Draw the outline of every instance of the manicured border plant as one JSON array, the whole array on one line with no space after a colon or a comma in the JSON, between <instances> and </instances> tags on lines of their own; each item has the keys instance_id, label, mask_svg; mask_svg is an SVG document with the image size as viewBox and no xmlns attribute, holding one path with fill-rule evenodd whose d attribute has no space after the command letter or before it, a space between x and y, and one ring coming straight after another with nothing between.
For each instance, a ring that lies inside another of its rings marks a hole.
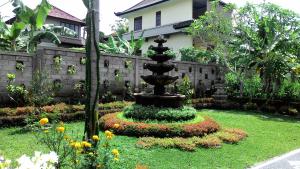
<instances>
[{"instance_id":1,"label":"manicured border plant","mask_svg":"<svg viewBox=\"0 0 300 169\"><path fill-rule=\"evenodd\" d=\"M222 146L222 143L232 144L236 144L247 137L247 133L244 131L240 129L225 129L223 130L218 132L214 134L207 135L203 137L180 138L179 137L173 138L160 138L148 137L140 138L137 143L136 146L139 148L148 149L153 147L172 148L176 148L185 151L195 151L197 147L208 148L218 148Z\"/></svg>"},{"instance_id":2,"label":"manicured border plant","mask_svg":"<svg viewBox=\"0 0 300 169\"><path fill-rule=\"evenodd\" d=\"M130 121L129 119L121 118L122 113L114 113L112 114L108 114L103 116L100 120L100 127L104 130L114 130L114 132L120 135L138 136L145 136L168 137L180 137L203 136L212 133L217 132L220 128L219 124L213 120L207 117L202 121L194 123L187 123L189 122L181 123L154 123L138 122ZM115 128L115 124L119 124L119 126Z\"/></svg>"}]
</instances>

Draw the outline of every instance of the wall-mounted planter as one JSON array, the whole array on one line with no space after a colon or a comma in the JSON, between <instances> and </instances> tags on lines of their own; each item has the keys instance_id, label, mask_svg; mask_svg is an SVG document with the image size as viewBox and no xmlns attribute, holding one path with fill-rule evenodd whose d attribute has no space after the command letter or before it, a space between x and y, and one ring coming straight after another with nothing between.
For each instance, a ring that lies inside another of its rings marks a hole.
<instances>
[{"instance_id":1,"label":"wall-mounted planter","mask_svg":"<svg viewBox=\"0 0 300 169\"><path fill-rule=\"evenodd\" d=\"M61 69L61 65L63 60L61 56L62 55L57 55L53 57L53 64L56 71L59 72Z\"/></svg>"},{"instance_id":2,"label":"wall-mounted planter","mask_svg":"<svg viewBox=\"0 0 300 169\"><path fill-rule=\"evenodd\" d=\"M72 75L76 74L76 69L75 65L69 65L67 69L67 74Z\"/></svg>"},{"instance_id":3,"label":"wall-mounted planter","mask_svg":"<svg viewBox=\"0 0 300 169\"><path fill-rule=\"evenodd\" d=\"M130 60L126 60L125 59L124 64L125 69L128 69L130 72L133 68L132 61Z\"/></svg>"},{"instance_id":4,"label":"wall-mounted planter","mask_svg":"<svg viewBox=\"0 0 300 169\"><path fill-rule=\"evenodd\" d=\"M23 72L25 68L24 62L22 61L16 61L16 70L19 71Z\"/></svg>"},{"instance_id":5,"label":"wall-mounted planter","mask_svg":"<svg viewBox=\"0 0 300 169\"><path fill-rule=\"evenodd\" d=\"M182 76L182 79L187 75L184 73L183 72L181 78Z\"/></svg>"},{"instance_id":6,"label":"wall-mounted planter","mask_svg":"<svg viewBox=\"0 0 300 169\"><path fill-rule=\"evenodd\" d=\"M86 57L81 57L80 60L80 64L82 65L86 65Z\"/></svg>"},{"instance_id":7,"label":"wall-mounted planter","mask_svg":"<svg viewBox=\"0 0 300 169\"><path fill-rule=\"evenodd\" d=\"M189 73L192 73L192 67L189 67Z\"/></svg>"},{"instance_id":8,"label":"wall-mounted planter","mask_svg":"<svg viewBox=\"0 0 300 169\"><path fill-rule=\"evenodd\" d=\"M122 80L122 76L120 70L118 69L117 68L114 72L116 82L117 81L121 81Z\"/></svg>"},{"instance_id":9,"label":"wall-mounted planter","mask_svg":"<svg viewBox=\"0 0 300 169\"><path fill-rule=\"evenodd\" d=\"M215 70L213 69L212 68L211 72L214 76L215 73Z\"/></svg>"},{"instance_id":10,"label":"wall-mounted planter","mask_svg":"<svg viewBox=\"0 0 300 169\"><path fill-rule=\"evenodd\" d=\"M109 67L109 60L105 59L107 60L104 60L104 67L107 68Z\"/></svg>"},{"instance_id":11,"label":"wall-mounted planter","mask_svg":"<svg viewBox=\"0 0 300 169\"><path fill-rule=\"evenodd\" d=\"M203 74L202 73L202 68L200 68L199 71L199 73Z\"/></svg>"},{"instance_id":12,"label":"wall-mounted planter","mask_svg":"<svg viewBox=\"0 0 300 169\"><path fill-rule=\"evenodd\" d=\"M63 85L61 80L59 79L55 79L53 82L53 87L54 91L58 92L59 91L63 88Z\"/></svg>"}]
</instances>

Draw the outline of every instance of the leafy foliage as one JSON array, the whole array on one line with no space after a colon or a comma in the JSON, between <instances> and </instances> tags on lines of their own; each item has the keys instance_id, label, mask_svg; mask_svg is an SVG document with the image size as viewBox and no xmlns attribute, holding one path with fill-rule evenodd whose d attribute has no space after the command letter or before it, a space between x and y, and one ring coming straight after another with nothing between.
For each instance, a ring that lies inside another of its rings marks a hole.
<instances>
[{"instance_id":1,"label":"leafy foliage","mask_svg":"<svg viewBox=\"0 0 300 169\"><path fill-rule=\"evenodd\" d=\"M185 107L177 109L167 108L160 108L153 106L143 106L135 104L127 107L124 109L124 113L125 117L140 120L150 120L169 121L182 121L189 120L195 118L196 111L194 108L190 107Z\"/></svg>"},{"instance_id":2,"label":"leafy foliage","mask_svg":"<svg viewBox=\"0 0 300 169\"><path fill-rule=\"evenodd\" d=\"M100 125L103 130L112 129L115 133L123 135L138 136L145 136L168 137L184 137L199 136L203 136L217 131L221 128L216 122L211 119L207 118L203 119L198 113L198 119L193 122L169 123L153 123L139 122L135 122L129 119L122 117L122 113L116 113L112 114L107 114L100 118ZM115 128L114 124L119 124L119 126Z\"/></svg>"},{"instance_id":3,"label":"leafy foliage","mask_svg":"<svg viewBox=\"0 0 300 169\"><path fill-rule=\"evenodd\" d=\"M30 104L34 106L44 106L50 103L53 99L54 94L53 85L49 78L49 74L46 72L42 72L38 71L34 73L33 78L31 82L31 85L29 89L28 98Z\"/></svg>"},{"instance_id":4,"label":"leafy foliage","mask_svg":"<svg viewBox=\"0 0 300 169\"><path fill-rule=\"evenodd\" d=\"M300 100L300 83L298 82L292 82L288 80L284 80L278 92L278 96L283 99L287 99Z\"/></svg>"},{"instance_id":5,"label":"leafy foliage","mask_svg":"<svg viewBox=\"0 0 300 169\"><path fill-rule=\"evenodd\" d=\"M214 61L214 58L213 60L212 56L209 51L201 49L197 49L193 47L189 47L191 48L184 48L180 49L181 59L181 61L186 61L202 63L208 63Z\"/></svg>"},{"instance_id":6,"label":"leafy foliage","mask_svg":"<svg viewBox=\"0 0 300 169\"><path fill-rule=\"evenodd\" d=\"M22 51L26 50L28 52L34 52L38 43L43 39L47 39L51 42L57 44L61 43L57 35L59 34L64 36L75 37L76 33L72 30L68 28L60 26L48 25L44 25L46 18L52 7L47 0L42 0L40 4L34 9L32 9L25 5L23 3L21 0L13 0L14 11L13 11L16 15L16 19L11 26L7 26L3 21L0 21L0 40L1 38L0 47L1 50L18 51Z\"/></svg>"},{"instance_id":7,"label":"leafy foliage","mask_svg":"<svg viewBox=\"0 0 300 169\"><path fill-rule=\"evenodd\" d=\"M192 84L188 76L186 76L188 75L184 76L183 81L179 84L178 89L179 93L186 96L186 102L187 104L191 103L191 100L194 95L195 92L193 86L192 88Z\"/></svg>"},{"instance_id":8,"label":"leafy foliage","mask_svg":"<svg viewBox=\"0 0 300 169\"><path fill-rule=\"evenodd\" d=\"M114 25L111 26L111 30L114 32L116 32L118 36L123 37L121 36L125 33L128 33L129 32L129 28L128 21L127 19L118 19L120 20L116 20Z\"/></svg>"},{"instance_id":9,"label":"leafy foliage","mask_svg":"<svg viewBox=\"0 0 300 169\"><path fill-rule=\"evenodd\" d=\"M125 40L118 35L117 35L116 39L114 36L110 35L108 39L108 42L104 43L99 43L100 49L107 53L118 54L125 54L130 56L133 55L137 55L144 42L143 33L136 39L135 40L134 33L132 30L131 35L131 40L129 41Z\"/></svg>"}]
</instances>

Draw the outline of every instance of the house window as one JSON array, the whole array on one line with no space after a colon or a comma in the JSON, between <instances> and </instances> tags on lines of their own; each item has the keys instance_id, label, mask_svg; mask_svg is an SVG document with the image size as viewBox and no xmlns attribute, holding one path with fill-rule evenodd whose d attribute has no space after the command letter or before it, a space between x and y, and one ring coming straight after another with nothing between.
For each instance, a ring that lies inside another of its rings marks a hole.
<instances>
[{"instance_id":1,"label":"house window","mask_svg":"<svg viewBox=\"0 0 300 169\"><path fill-rule=\"evenodd\" d=\"M159 12L156 12L156 26L161 26L161 11L157 11Z\"/></svg>"},{"instance_id":2,"label":"house window","mask_svg":"<svg viewBox=\"0 0 300 169\"><path fill-rule=\"evenodd\" d=\"M142 16L138 17L137 16L134 20L134 31L142 30Z\"/></svg>"},{"instance_id":3,"label":"house window","mask_svg":"<svg viewBox=\"0 0 300 169\"><path fill-rule=\"evenodd\" d=\"M80 27L78 25L66 23L65 22L61 22L61 26L63 26L68 28L76 32L77 33L77 37L79 37L79 33Z\"/></svg>"}]
</instances>

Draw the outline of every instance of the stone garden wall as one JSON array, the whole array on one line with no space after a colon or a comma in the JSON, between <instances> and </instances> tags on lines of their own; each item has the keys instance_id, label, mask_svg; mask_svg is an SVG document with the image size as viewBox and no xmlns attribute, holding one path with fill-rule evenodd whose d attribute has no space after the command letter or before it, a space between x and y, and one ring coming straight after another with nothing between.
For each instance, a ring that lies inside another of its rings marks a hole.
<instances>
[{"instance_id":1,"label":"stone garden wall","mask_svg":"<svg viewBox=\"0 0 300 169\"><path fill-rule=\"evenodd\" d=\"M0 52L0 102L3 102L8 99L6 92L7 79L6 76L7 73L12 73L16 74L16 83L19 84L29 85L34 71L37 70L43 70L48 72L52 81L61 84L61 88L58 93L58 96L63 97L76 97L74 88L77 83L85 81L85 66L83 62L86 53L63 48L56 48L39 46L36 54L14 53ZM153 62L147 58L122 56L123 55L117 55L103 54L100 61L100 65L101 87L104 88L104 83L108 85L110 90L115 94L122 95L126 83L130 84L133 90L138 91L142 90L143 83L140 77L142 75L149 75L151 72L143 68L143 64ZM190 62L170 61L177 65L177 69L170 72L170 75L175 76L179 76L179 83L184 75L188 75L194 87L197 88L205 86L206 89L210 89L212 84L214 84L217 78L223 79L223 73L216 65L210 64L206 65ZM21 63L25 66L23 72L16 69L16 63ZM55 64L54 57L60 57L61 64ZM199 85L201 80L204 85Z\"/></svg>"}]
</instances>

